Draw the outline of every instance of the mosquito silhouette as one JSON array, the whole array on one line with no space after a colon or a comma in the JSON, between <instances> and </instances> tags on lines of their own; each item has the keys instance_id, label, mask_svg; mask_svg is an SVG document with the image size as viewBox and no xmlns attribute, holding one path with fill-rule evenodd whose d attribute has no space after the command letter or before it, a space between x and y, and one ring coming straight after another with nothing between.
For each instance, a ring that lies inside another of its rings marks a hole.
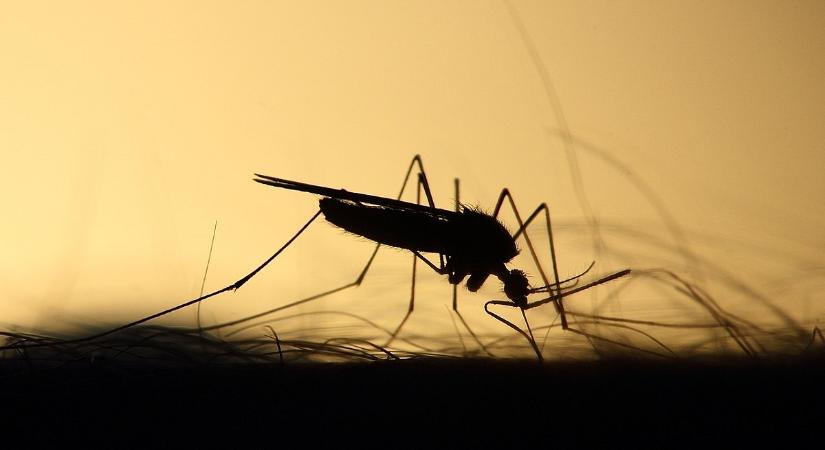
<instances>
[{"instance_id":1,"label":"mosquito silhouette","mask_svg":"<svg viewBox=\"0 0 825 450\"><path fill-rule=\"evenodd\" d=\"M500 280L508 301L491 300L485 304L485 312L522 334L530 343L540 359L542 355L537 346L524 311L550 302L554 303L564 329L569 329L561 298L574 293L628 274L630 270L623 270L576 289L575 284L593 265L582 273L566 280L559 280L552 237L549 209L544 202L523 222L508 189L502 189L492 215L484 213L480 209L460 204L458 183L455 179L456 197L454 210L439 209L435 205L421 157L417 154L409 164L399 195L394 199L288 180L257 174L254 181L269 186L321 195L318 211L293 239L299 235L321 214L334 226L376 242L375 249L355 282L341 288L360 285L382 244L407 250L413 253L412 286L409 307L405 316L390 337L388 344L396 337L414 310L416 263L420 260L438 274L445 275L453 287L453 309L470 330L458 311L456 287L466 278L466 286L471 293L477 291L492 274ZM543 211L545 216L553 269L553 283L546 276L527 232L527 227ZM544 281L541 287L531 287L524 271L517 269L508 269L507 265L519 252L515 240L523 236ZM488 309L493 304L520 308L528 333ZM497 217L507 199L520 225L517 232L511 235ZM401 200L415 167L418 167L416 203ZM549 297L530 303L527 296L538 293L550 293ZM271 259L239 282L239 287L266 265ZM438 254L437 263L428 259L423 253ZM428 204L421 205L422 190Z\"/></svg>"},{"instance_id":2,"label":"mosquito silhouette","mask_svg":"<svg viewBox=\"0 0 825 450\"><path fill-rule=\"evenodd\" d=\"M362 283L382 244L412 251L413 256L411 296L408 311L385 345L393 341L414 310L416 263L420 259L438 274L446 275L453 286L453 310L480 345L484 347L458 312L456 286L466 278L469 291L477 291L492 274L501 280L507 300L489 300L484 305L485 312L519 333L530 343L539 361L543 359L524 311L550 303L554 304L563 329L589 336L585 333L568 327L562 300L571 295L629 274L629 269L622 270L578 287L578 280L592 268L592 263L584 272L565 280L559 280L553 240L549 208L545 203L540 204L527 219L523 220L508 189L502 189L492 216L459 202L459 181L455 178L455 207L453 211L440 209L435 206L421 158L416 154L408 167L398 196L394 199L292 181L256 174L255 181L270 186L322 195L319 210L285 243L258 267L234 283L207 294L132 322L89 336L67 340L16 343L0 346L0 350L17 350L89 342L139 325L226 292L239 289L283 252L322 214L333 224L345 230L376 242L373 252L358 276L353 282L249 317L225 323L221 327L234 325L325 297ZM549 241L553 278L552 283L544 271L526 228L543 212ZM530 287L525 272L505 266L519 253L515 243L519 237L524 239L544 284L538 287ZM493 305L519 308L526 325L527 332L489 309ZM497 218L506 199L519 225L518 229L512 236ZM418 167L416 203L401 201L414 167ZM438 253L438 266L426 258L423 253ZM530 302L528 298L533 294L550 294L543 298ZM427 198L427 205L420 204L422 190Z\"/></svg>"}]
</instances>

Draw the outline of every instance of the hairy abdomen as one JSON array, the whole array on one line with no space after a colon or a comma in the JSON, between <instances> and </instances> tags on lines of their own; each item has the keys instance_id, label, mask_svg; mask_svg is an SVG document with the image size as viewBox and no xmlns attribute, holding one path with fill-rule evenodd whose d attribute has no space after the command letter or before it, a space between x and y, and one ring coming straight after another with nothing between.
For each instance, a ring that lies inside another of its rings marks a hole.
<instances>
[{"instance_id":1,"label":"hairy abdomen","mask_svg":"<svg viewBox=\"0 0 825 450\"><path fill-rule=\"evenodd\" d=\"M363 205L352 202L330 198L321 198L319 207L327 220L333 224L349 232L389 246L418 251L450 254L453 250L450 243L453 232L450 221L438 216L416 211Z\"/></svg>"}]
</instances>

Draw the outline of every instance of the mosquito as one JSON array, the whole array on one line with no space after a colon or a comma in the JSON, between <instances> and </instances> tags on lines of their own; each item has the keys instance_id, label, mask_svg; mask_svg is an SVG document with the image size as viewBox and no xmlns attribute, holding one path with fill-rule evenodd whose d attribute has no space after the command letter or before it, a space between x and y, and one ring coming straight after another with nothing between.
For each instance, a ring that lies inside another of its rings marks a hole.
<instances>
[{"instance_id":1,"label":"mosquito","mask_svg":"<svg viewBox=\"0 0 825 450\"><path fill-rule=\"evenodd\" d=\"M408 250L413 253L412 286L408 311L385 345L391 343L413 312L415 296L416 262L421 260L438 274L447 276L453 287L453 309L473 336L473 332L458 312L457 287L466 277L469 291L477 291L492 274L500 280L508 300L490 300L483 305L486 313L518 332L530 343L539 361L543 360L524 311L552 302L560 318L562 328L586 335L582 332L569 328L562 301L565 297L629 274L629 269L622 270L577 287L579 279L593 268L593 263L584 272L565 280L559 280L549 210L545 203L540 204L527 219L523 220L508 189L502 189L492 216L478 209L461 204L459 200L459 181L455 179L455 210L436 208L420 155L416 155L410 163L397 198L387 198L292 181L256 174L254 181L270 186L322 195L318 211L283 245L255 269L234 283L197 298L126 324L89 336L56 342L27 342L0 346L0 350L15 350L89 342L147 322L229 291L239 289L283 252L322 214L331 223L347 231L374 241L376 245L364 268L353 282L246 318L224 323L220 327L229 326L319 299L361 284L382 244ZM544 217L549 241L554 281L550 282L543 269L526 228L542 213ZM507 265L518 253L516 239L523 238L545 284L539 287L531 287L524 272L518 269L508 269ZM528 333L491 310L493 305L519 308L526 324ZM497 218L506 199L519 225L518 229L512 236ZM413 169L418 166L416 203L401 201ZM423 253L438 254L438 266L426 258ZM540 293L550 296L530 302L528 296ZM422 190L427 198L427 205L420 204Z\"/></svg>"},{"instance_id":2,"label":"mosquito","mask_svg":"<svg viewBox=\"0 0 825 450\"><path fill-rule=\"evenodd\" d=\"M321 213L329 223L351 233L376 242L375 249L355 282L329 293L361 284L381 245L407 250L413 254L412 285L409 306L405 316L390 337L387 345L396 337L414 310L416 265L419 260L439 275L446 275L449 283L453 285L453 310L461 317L458 311L456 287L466 278L466 288L472 292L478 291L491 275L501 280L507 301L493 300L485 303L485 312L522 334L529 342L540 359L542 354L537 347L524 311L551 302L555 305L563 329L569 329L562 301L563 297L628 274L629 270L620 271L579 287L565 285L576 282L592 268L593 263L584 272L566 280L559 280L548 205L542 202L527 219L523 220L508 189L502 189L492 215L485 213L478 208L461 204L459 200L459 181L455 180L456 197L454 211L436 207L420 155L415 155L408 168L400 191L395 199L337 189L258 174L254 181L269 186L321 195L319 210L293 238L297 238ZM526 229L543 211L545 217L553 269L553 282L546 276ZM544 285L531 288L524 270L506 267L519 252L515 241L522 236L538 268ZM521 329L488 309L492 304L519 308L529 332L525 334ZM509 203L519 224L518 230L512 236L497 217L506 199ZM416 203L401 200L415 167L418 169ZM527 297L537 293L550 293L549 297L530 303ZM243 284L267 264L270 259L238 283ZM438 255L434 263L425 253ZM426 198L427 205L421 205L422 190Z\"/></svg>"}]
</instances>

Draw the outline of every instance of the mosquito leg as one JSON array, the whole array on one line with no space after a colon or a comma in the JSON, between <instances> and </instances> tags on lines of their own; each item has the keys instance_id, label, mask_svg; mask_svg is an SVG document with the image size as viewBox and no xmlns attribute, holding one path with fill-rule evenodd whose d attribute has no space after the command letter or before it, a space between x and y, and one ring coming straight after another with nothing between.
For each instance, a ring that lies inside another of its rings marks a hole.
<instances>
[{"instance_id":1,"label":"mosquito leg","mask_svg":"<svg viewBox=\"0 0 825 450\"><path fill-rule=\"evenodd\" d=\"M412 266L410 300L407 312L402 320L384 345L384 347L389 346L396 337L412 313L414 309L416 276L418 259L421 258L429 265L434 268L433 264L424 258L420 253L413 251L412 254L413 259ZM416 204L420 204L422 188L424 189L432 208L434 207L431 195L427 183L426 177L423 172L420 156L416 155L413 160L413 163L418 162L421 172L419 172L416 193ZM409 168L412 169L412 163Z\"/></svg>"},{"instance_id":2,"label":"mosquito leg","mask_svg":"<svg viewBox=\"0 0 825 450\"><path fill-rule=\"evenodd\" d=\"M410 301L408 309L404 317L393 333L384 345L387 346L391 344L411 315L414 309L416 276L417 272L417 260L420 259L424 262L437 273L441 274L445 274L445 268L444 255L439 255L439 259L440 267L437 267L418 252L413 251L413 264L412 268ZM416 199L416 204L421 204L421 192L423 191L430 207L435 207L434 202L426 175L424 171L420 156L416 155L410 165L404 180L408 180L414 165L418 163L419 169ZM457 286L453 284L453 308L463 325L482 349L489 354L489 352L470 327L457 308ZM460 206L459 193L459 179L454 179L456 192L455 209L457 212Z\"/></svg>"},{"instance_id":3,"label":"mosquito leg","mask_svg":"<svg viewBox=\"0 0 825 450\"><path fill-rule=\"evenodd\" d=\"M96 334L72 340L61 341L65 344L87 342L136 326L189 306L231 290L236 290L240 288L271 262L298 238L321 213L319 209L302 228L277 251L265 261L251 272L234 283L223 288L165 310L121 326ZM376 245L370 257L355 281L321 293L291 303L286 305L245 318L223 324L219 327L228 326L243 322L328 296L341 291L361 284L377 254L380 244ZM419 172L419 184L423 183L424 190L430 206L434 207L432 196L420 156L416 155L409 165L397 199L402 197L414 166L418 164ZM51 344L38 343L25 345L28 347L43 347ZM0 350L21 347L17 345L0 346Z\"/></svg>"},{"instance_id":4,"label":"mosquito leg","mask_svg":"<svg viewBox=\"0 0 825 450\"><path fill-rule=\"evenodd\" d=\"M418 178L416 196L416 204L421 204L421 194L423 190L428 205L432 208L436 208L425 170L420 155L415 155L408 168L405 176L404 183L398 197L400 199L411 174L414 166L418 165ZM411 282L410 302L406 314L385 345L389 345L396 337L414 310L415 292L415 288L417 268L417 260L420 258L424 261L439 274L445 274L445 266L444 255L439 255L439 261L440 267L437 268L425 258L416 252L413 252L413 260ZM453 284L453 307L457 312L456 305L456 286ZM458 199L456 199L456 210L458 210ZM460 318L466 327L464 319L459 315ZM456 189L458 189L458 181L456 178ZM471 334L475 336L470 329Z\"/></svg>"},{"instance_id":5,"label":"mosquito leg","mask_svg":"<svg viewBox=\"0 0 825 450\"><path fill-rule=\"evenodd\" d=\"M504 188L500 194L494 210L493 216L497 217L506 198L510 206L518 223L519 227L517 231L513 236L514 241L522 234L532 257L541 276L545 286L552 287L551 291L556 311L560 316L562 328L566 330L568 326L562 300L559 296L560 292L558 271L549 208L546 203L540 204L527 219L523 221L512 196L508 189ZM551 284L546 274L540 261L527 231L529 224L543 211L545 219L549 242L554 282Z\"/></svg>"},{"instance_id":6,"label":"mosquito leg","mask_svg":"<svg viewBox=\"0 0 825 450\"><path fill-rule=\"evenodd\" d=\"M436 207L425 170L420 155L415 155L409 165L401 189L397 198L400 200L411 175L413 167L418 166L418 177L417 190L418 188L416 203L420 205L420 193L422 188L426 197L428 206L432 208ZM443 254L439 254L439 258L440 268L434 271L440 274L445 274L445 258ZM458 210L458 201L456 201L456 210ZM430 264L431 268L434 265Z\"/></svg>"},{"instance_id":7,"label":"mosquito leg","mask_svg":"<svg viewBox=\"0 0 825 450\"><path fill-rule=\"evenodd\" d=\"M452 307L461 322L484 352L491 356L493 356L486 347L480 340L474 332L458 310L457 295L458 288L456 284L452 284ZM455 212L460 212L460 181L458 178L454 178L454 208ZM441 267L444 267L443 262Z\"/></svg>"},{"instance_id":8,"label":"mosquito leg","mask_svg":"<svg viewBox=\"0 0 825 450\"><path fill-rule=\"evenodd\" d=\"M200 302L207 299L231 290L236 290L242 286L274 259L297 239L321 213L320 209L283 245L270 257L263 263L254 270L234 283L223 288L170 308L129 323L109 330L92 335L80 338L62 341L61 344L75 344L90 341L113 334L144 323ZM53 343L36 343L22 346L16 345L0 346L0 351L15 348L23 347L27 348L42 347L53 345Z\"/></svg>"},{"instance_id":9,"label":"mosquito leg","mask_svg":"<svg viewBox=\"0 0 825 450\"><path fill-rule=\"evenodd\" d=\"M312 217L289 241L265 261L259 266L251 272L237 281L228 287L235 290L240 288L273 260L295 240L321 213L319 209Z\"/></svg>"},{"instance_id":10,"label":"mosquito leg","mask_svg":"<svg viewBox=\"0 0 825 450\"><path fill-rule=\"evenodd\" d=\"M400 199L403 194L406 185L412 172L413 167L417 165L418 167L418 178L416 200L416 204L420 204L420 197L422 188L426 197L428 206L432 208L436 207L425 170L420 155L415 155L413 159L408 167L403 184L397 199ZM444 274L445 266L445 258L443 254L439 254L439 258L440 268L436 272L440 274ZM456 200L456 211L458 211L458 200ZM458 181L456 178L456 189ZM430 264L431 268L434 265Z\"/></svg>"},{"instance_id":11,"label":"mosquito leg","mask_svg":"<svg viewBox=\"0 0 825 450\"><path fill-rule=\"evenodd\" d=\"M454 206L455 212L459 212L460 206L460 182L458 178L454 178L454 185L455 197ZM452 306L454 311L458 312L457 303L457 284L452 284ZM462 322L464 322L463 319L462 317Z\"/></svg>"},{"instance_id":12,"label":"mosquito leg","mask_svg":"<svg viewBox=\"0 0 825 450\"><path fill-rule=\"evenodd\" d=\"M430 206L434 208L434 205L427 181L420 155L415 155L408 166L398 194L395 199L400 201L405 191L414 167L417 165L419 170L418 182L419 187L423 179L425 190ZM361 284L369 269L381 245L380 243L375 245L374 249L369 259L352 286L357 286ZM343 288L350 287L350 285L346 285L341 287ZM418 195L420 197L420 191Z\"/></svg>"}]
</instances>

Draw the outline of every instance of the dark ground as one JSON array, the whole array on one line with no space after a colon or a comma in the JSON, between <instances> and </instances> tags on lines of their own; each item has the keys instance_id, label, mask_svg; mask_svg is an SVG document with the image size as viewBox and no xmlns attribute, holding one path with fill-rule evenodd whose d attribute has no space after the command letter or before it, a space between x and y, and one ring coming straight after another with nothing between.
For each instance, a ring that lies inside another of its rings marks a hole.
<instances>
[{"instance_id":1,"label":"dark ground","mask_svg":"<svg viewBox=\"0 0 825 450\"><path fill-rule=\"evenodd\" d=\"M426 448L483 447L524 448L558 448L603 446L618 447L696 448L746 445L818 448L824 440L825 396L822 391L825 360L821 357L762 360L724 359L696 362L610 360L584 363L547 363L541 367L532 361L461 360L414 360L348 364L308 364L170 368L135 367L128 370L103 363L55 369L0 370L0 425L7 440L21 440L28 447L53 447L71 440L87 447L121 448L208 447L237 448L303 447L340 447L342 442L363 446Z\"/></svg>"}]
</instances>

